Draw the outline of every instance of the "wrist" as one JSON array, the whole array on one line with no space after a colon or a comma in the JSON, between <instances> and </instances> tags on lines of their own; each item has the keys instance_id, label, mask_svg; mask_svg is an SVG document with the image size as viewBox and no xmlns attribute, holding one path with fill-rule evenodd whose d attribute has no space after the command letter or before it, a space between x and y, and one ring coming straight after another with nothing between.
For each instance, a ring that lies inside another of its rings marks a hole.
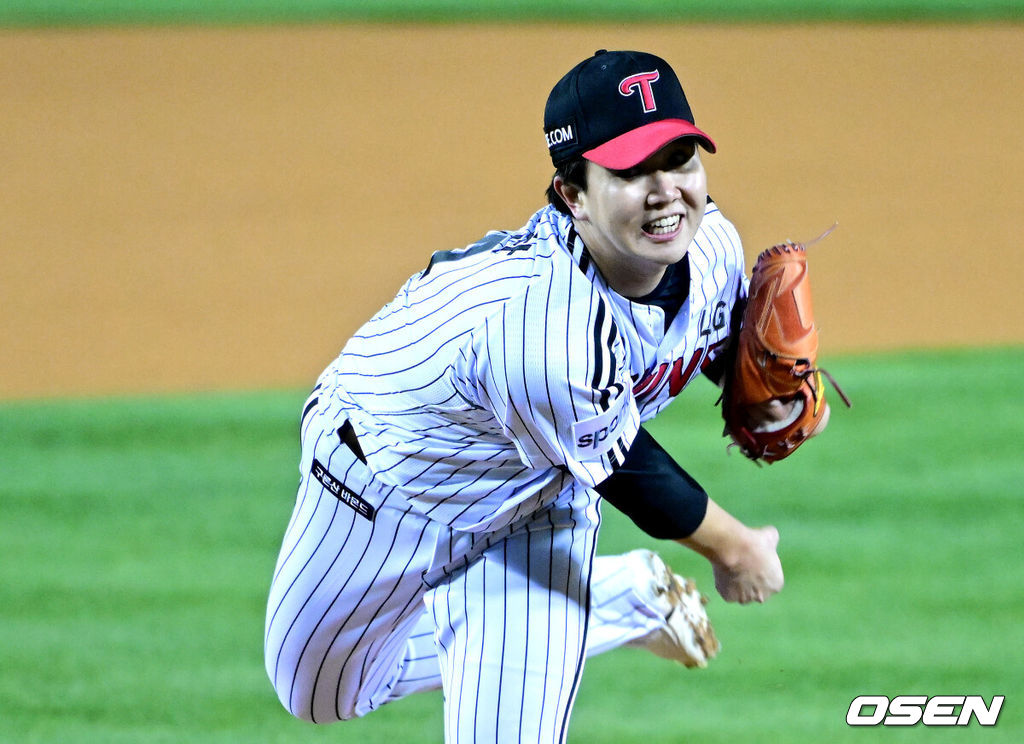
<instances>
[{"instance_id":1,"label":"wrist","mask_svg":"<svg viewBox=\"0 0 1024 744\"><path fill-rule=\"evenodd\" d=\"M695 531L690 536L676 541L706 558L710 562L726 568L732 568L743 562L744 557L749 551L752 538L751 529L717 505L713 500L709 499L705 518Z\"/></svg>"}]
</instances>

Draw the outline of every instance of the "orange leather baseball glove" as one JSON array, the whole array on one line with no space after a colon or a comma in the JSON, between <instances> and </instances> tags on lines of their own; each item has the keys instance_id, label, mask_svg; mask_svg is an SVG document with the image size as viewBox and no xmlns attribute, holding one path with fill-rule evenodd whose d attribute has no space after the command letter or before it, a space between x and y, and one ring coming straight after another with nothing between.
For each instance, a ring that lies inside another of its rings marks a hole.
<instances>
[{"instance_id":1,"label":"orange leather baseball glove","mask_svg":"<svg viewBox=\"0 0 1024 744\"><path fill-rule=\"evenodd\" d=\"M822 425L828 414L822 375L827 377L848 407L851 403L828 373L817 367L818 331L814 319L805 245L788 241L761 252L752 271L747 304L743 312L734 365L727 372L722 400L725 431L748 458L771 463L786 458Z\"/></svg>"}]
</instances>

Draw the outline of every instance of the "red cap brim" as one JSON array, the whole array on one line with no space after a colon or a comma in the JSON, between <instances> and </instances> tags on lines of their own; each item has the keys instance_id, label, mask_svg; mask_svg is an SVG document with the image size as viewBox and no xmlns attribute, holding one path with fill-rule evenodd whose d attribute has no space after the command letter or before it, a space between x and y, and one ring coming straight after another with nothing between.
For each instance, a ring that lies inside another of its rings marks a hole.
<instances>
[{"instance_id":1,"label":"red cap brim","mask_svg":"<svg viewBox=\"0 0 1024 744\"><path fill-rule=\"evenodd\" d=\"M716 152L716 146L709 136L690 122L682 119L664 119L636 128L584 153L583 157L611 170L624 170L634 167L672 141L684 137L696 137L702 147L712 153Z\"/></svg>"}]
</instances>

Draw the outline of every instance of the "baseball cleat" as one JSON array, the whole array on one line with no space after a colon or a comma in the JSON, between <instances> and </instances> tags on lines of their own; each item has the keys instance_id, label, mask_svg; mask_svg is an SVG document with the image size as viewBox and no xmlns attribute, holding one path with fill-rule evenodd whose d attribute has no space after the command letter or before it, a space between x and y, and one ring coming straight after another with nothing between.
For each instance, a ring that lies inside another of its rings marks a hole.
<instances>
[{"instance_id":1,"label":"baseball cleat","mask_svg":"<svg viewBox=\"0 0 1024 744\"><path fill-rule=\"evenodd\" d=\"M706 667L709 660L719 652L720 645L705 610L707 599L697 589L695 581L675 574L655 552L641 549L632 551L632 557L644 566L651 576L652 590L656 604L664 613L664 625L633 644L643 647L660 657L678 662L687 667Z\"/></svg>"}]
</instances>

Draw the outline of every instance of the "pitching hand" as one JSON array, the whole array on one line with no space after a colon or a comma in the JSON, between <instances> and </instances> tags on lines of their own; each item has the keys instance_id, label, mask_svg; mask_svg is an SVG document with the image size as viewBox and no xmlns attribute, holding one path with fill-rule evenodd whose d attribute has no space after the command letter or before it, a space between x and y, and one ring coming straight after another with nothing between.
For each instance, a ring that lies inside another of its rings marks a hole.
<instances>
[{"instance_id":1,"label":"pitching hand","mask_svg":"<svg viewBox=\"0 0 1024 744\"><path fill-rule=\"evenodd\" d=\"M783 572L777 549L779 534L776 528L768 526L750 529L742 548L728 562L721 560L711 560L717 590L724 600L743 604L754 602L761 603L782 589L784 582Z\"/></svg>"}]
</instances>

